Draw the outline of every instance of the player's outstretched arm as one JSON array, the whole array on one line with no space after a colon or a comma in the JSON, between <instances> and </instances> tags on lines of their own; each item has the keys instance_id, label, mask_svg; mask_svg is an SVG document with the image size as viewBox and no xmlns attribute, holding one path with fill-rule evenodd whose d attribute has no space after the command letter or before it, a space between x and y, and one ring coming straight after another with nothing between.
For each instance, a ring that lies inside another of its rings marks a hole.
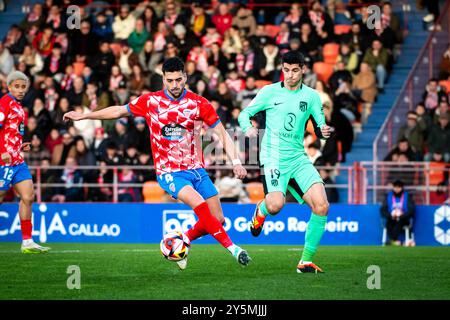
<instances>
[{"instance_id":1,"label":"player's outstretched arm","mask_svg":"<svg viewBox=\"0 0 450 320\"><path fill-rule=\"evenodd\" d=\"M78 112L72 111L68 112L63 115L63 120L66 121L72 120L73 121L85 120L89 119L96 120L102 120L117 119L129 115L127 106L110 106L112 107L105 108L101 110L84 114Z\"/></svg>"},{"instance_id":2,"label":"player's outstretched arm","mask_svg":"<svg viewBox=\"0 0 450 320\"><path fill-rule=\"evenodd\" d=\"M233 171L238 179L243 179L247 175L247 171L242 165L239 159L238 153L236 149L232 139L228 133L225 129L222 123L218 123L213 130L218 136L224 147L226 153L228 157L232 160L233 166Z\"/></svg>"}]
</instances>

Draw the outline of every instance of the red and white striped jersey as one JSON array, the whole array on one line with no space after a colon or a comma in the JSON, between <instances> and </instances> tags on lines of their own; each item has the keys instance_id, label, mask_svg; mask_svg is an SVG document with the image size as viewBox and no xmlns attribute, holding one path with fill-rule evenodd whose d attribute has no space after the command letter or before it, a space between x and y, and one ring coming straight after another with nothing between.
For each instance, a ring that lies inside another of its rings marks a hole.
<instances>
[{"instance_id":1,"label":"red and white striped jersey","mask_svg":"<svg viewBox=\"0 0 450 320\"><path fill-rule=\"evenodd\" d=\"M20 103L10 94L5 94L0 100L0 154L7 152L11 155L12 161L9 165L14 166L23 163L24 160L21 154L21 149L25 127L25 123L26 115L24 110ZM0 158L0 166L4 166L5 164Z\"/></svg>"},{"instance_id":2,"label":"red and white striped jersey","mask_svg":"<svg viewBox=\"0 0 450 320\"><path fill-rule=\"evenodd\" d=\"M128 110L132 115L145 118L150 129L150 137L153 157L157 174L169 173L184 170L203 168L204 164L203 154L200 136L203 122L213 128L220 122L219 118L214 108L208 100L192 92L185 89L181 96L176 100L172 99L165 90L145 94L135 99L127 105Z\"/></svg>"}]
</instances>

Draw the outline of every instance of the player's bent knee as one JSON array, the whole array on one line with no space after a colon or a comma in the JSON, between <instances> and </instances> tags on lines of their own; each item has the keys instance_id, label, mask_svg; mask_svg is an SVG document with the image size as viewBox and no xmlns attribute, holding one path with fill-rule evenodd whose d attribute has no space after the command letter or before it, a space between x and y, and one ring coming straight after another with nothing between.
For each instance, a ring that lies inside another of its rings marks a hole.
<instances>
[{"instance_id":1,"label":"player's bent knee","mask_svg":"<svg viewBox=\"0 0 450 320\"><path fill-rule=\"evenodd\" d=\"M27 205L31 205L33 203L34 199L34 193L30 194L24 195L21 197L21 201Z\"/></svg>"},{"instance_id":2,"label":"player's bent knee","mask_svg":"<svg viewBox=\"0 0 450 320\"><path fill-rule=\"evenodd\" d=\"M318 215L322 216L326 216L328 213L329 207L329 203L326 201L315 205L313 209L313 212Z\"/></svg>"},{"instance_id":3,"label":"player's bent knee","mask_svg":"<svg viewBox=\"0 0 450 320\"><path fill-rule=\"evenodd\" d=\"M266 203L266 207L268 211L271 215L275 215L279 213L281 210L284 204L283 201L271 201L273 202Z\"/></svg>"}]
</instances>

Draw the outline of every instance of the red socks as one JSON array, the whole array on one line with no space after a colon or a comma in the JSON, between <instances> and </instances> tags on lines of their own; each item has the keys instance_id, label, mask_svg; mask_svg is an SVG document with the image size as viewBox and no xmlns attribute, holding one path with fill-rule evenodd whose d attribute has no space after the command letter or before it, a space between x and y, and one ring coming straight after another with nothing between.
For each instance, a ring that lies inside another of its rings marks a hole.
<instances>
[{"instance_id":1,"label":"red socks","mask_svg":"<svg viewBox=\"0 0 450 320\"><path fill-rule=\"evenodd\" d=\"M21 224L22 238L24 240L31 239L32 237L32 225L31 220L21 220Z\"/></svg>"},{"instance_id":2,"label":"red socks","mask_svg":"<svg viewBox=\"0 0 450 320\"><path fill-rule=\"evenodd\" d=\"M185 233L188 238L192 241L198 238L207 234L208 234L208 232L202 228L202 224L201 221L197 221L196 224Z\"/></svg>"},{"instance_id":3,"label":"red socks","mask_svg":"<svg viewBox=\"0 0 450 320\"><path fill-rule=\"evenodd\" d=\"M212 215L206 202L205 201L194 209L194 211L197 215L199 220L191 229L186 232L186 234L191 241L192 241L206 234L211 234L223 247L227 248L233 244L223 227L217 218Z\"/></svg>"}]
</instances>

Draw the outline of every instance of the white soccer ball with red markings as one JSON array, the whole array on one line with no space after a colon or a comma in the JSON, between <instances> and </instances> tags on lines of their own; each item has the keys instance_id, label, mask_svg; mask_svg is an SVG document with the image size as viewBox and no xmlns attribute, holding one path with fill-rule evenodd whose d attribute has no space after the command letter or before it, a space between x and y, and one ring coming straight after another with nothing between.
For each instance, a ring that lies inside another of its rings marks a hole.
<instances>
[{"instance_id":1,"label":"white soccer ball with red markings","mask_svg":"<svg viewBox=\"0 0 450 320\"><path fill-rule=\"evenodd\" d=\"M160 245L160 249L163 256L167 259L173 261L178 261L186 258L189 252L190 248L190 242L188 238L184 233L177 231L173 231L164 235L161 241Z\"/></svg>"}]
</instances>

